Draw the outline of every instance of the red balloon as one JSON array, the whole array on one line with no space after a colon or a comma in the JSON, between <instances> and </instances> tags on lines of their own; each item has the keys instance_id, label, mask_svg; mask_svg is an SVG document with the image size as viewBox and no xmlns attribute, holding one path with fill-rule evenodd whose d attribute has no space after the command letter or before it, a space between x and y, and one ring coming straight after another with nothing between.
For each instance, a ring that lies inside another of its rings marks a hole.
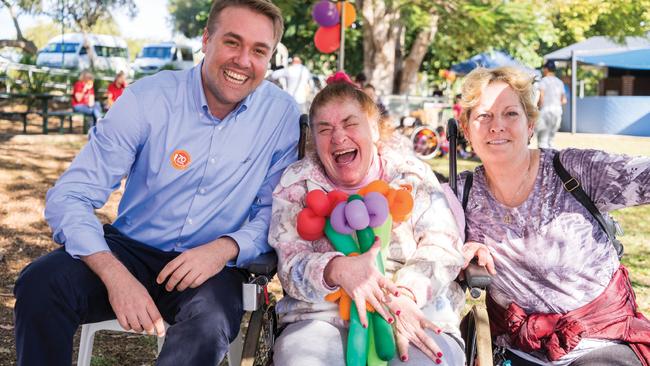
<instances>
[{"instance_id":1,"label":"red balloon","mask_svg":"<svg viewBox=\"0 0 650 366\"><path fill-rule=\"evenodd\" d=\"M324 217L316 215L312 209L308 208L304 208L297 216L297 230L299 234L303 239L312 241L319 239L324 236L325 219Z\"/></svg>"},{"instance_id":2,"label":"red balloon","mask_svg":"<svg viewBox=\"0 0 650 366\"><path fill-rule=\"evenodd\" d=\"M334 208L338 205L338 203L347 201L349 195L342 191L338 190L333 190L327 194L327 197L329 201L330 205L330 214Z\"/></svg>"},{"instance_id":3,"label":"red balloon","mask_svg":"<svg viewBox=\"0 0 650 366\"><path fill-rule=\"evenodd\" d=\"M316 47L320 52L325 53L331 53L337 50L340 46L340 42L341 24L336 25L331 27L319 27L314 36L314 42Z\"/></svg>"},{"instance_id":4,"label":"red balloon","mask_svg":"<svg viewBox=\"0 0 650 366\"><path fill-rule=\"evenodd\" d=\"M305 202L307 207L311 208L316 215L325 217L329 215L331 211L329 201L325 192L319 189L317 189L309 192L306 196Z\"/></svg>"}]
</instances>

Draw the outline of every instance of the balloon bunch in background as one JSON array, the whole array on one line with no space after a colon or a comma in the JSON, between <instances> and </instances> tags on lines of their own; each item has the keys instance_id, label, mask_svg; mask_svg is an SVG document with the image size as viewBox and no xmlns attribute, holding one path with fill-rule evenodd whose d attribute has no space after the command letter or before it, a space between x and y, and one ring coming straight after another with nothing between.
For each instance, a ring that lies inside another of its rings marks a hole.
<instances>
[{"instance_id":1,"label":"balloon bunch in background","mask_svg":"<svg viewBox=\"0 0 650 366\"><path fill-rule=\"evenodd\" d=\"M313 190L308 193L305 200L306 206L297 216L297 231L303 239L312 241L320 239L325 235L330 241L335 249L348 256L353 256L368 251L373 244L375 236L381 240L381 250L377 257L377 267L383 275L387 248L390 241L392 223L404 221L409 215L413 207L413 201L409 187L391 188L386 182L378 180L361 189L357 194L349 195L337 190L327 193L321 190ZM367 310L368 328L364 328L360 322L358 310L348 294L342 288L326 297L326 300L339 303L339 311L341 318L350 322L346 358L346 365L351 366L377 366L386 365L396 354L395 340L392 328L368 303Z\"/></svg>"},{"instance_id":2,"label":"balloon bunch in background","mask_svg":"<svg viewBox=\"0 0 650 366\"><path fill-rule=\"evenodd\" d=\"M314 36L314 42L317 49L323 53L331 53L339 49L341 43L340 39L341 35L341 10L344 3L345 9L345 17L343 20L343 26L348 27L352 25L356 19L356 11L354 6L346 1L336 3L328 0L322 0L314 5L312 12L312 17L316 23L320 26L317 30Z\"/></svg>"}]
</instances>

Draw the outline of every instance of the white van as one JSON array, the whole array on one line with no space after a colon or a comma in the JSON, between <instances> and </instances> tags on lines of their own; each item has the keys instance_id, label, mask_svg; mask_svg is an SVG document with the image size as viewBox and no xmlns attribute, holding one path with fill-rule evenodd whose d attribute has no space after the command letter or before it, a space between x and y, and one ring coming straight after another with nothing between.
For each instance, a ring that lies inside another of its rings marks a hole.
<instances>
[{"instance_id":1,"label":"white van","mask_svg":"<svg viewBox=\"0 0 650 366\"><path fill-rule=\"evenodd\" d=\"M149 74L157 72L164 68L179 70L194 67L194 57L192 47L174 42L164 42L145 45L135 60L132 65L133 70L140 73Z\"/></svg>"},{"instance_id":2,"label":"white van","mask_svg":"<svg viewBox=\"0 0 650 366\"><path fill-rule=\"evenodd\" d=\"M86 34L87 44L84 39L84 35L80 33L71 33L57 36L51 39L44 48L39 51L36 62L36 66L41 66L82 70L90 67L90 63L87 47L92 47L96 56L94 64L96 70L116 71L124 71L130 74L129 55L126 42L120 37L108 35L90 34Z\"/></svg>"}]
</instances>

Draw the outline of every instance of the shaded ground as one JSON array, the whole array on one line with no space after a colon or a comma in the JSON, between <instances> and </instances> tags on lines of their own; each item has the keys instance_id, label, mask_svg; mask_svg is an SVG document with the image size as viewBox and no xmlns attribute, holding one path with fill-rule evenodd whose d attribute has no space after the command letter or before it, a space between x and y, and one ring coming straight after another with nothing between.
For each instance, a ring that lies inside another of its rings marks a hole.
<instances>
[{"instance_id":1,"label":"shaded ground","mask_svg":"<svg viewBox=\"0 0 650 366\"><path fill-rule=\"evenodd\" d=\"M21 269L32 260L58 246L51 241L49 228L43 219L44 200L45 194L85 142L86 137L81 135L14 135L23 129L20 123L0 119L0 182L0 234L0 365L13 365L16 361L12 314L14 304L13 285ZM621 239L626 245L627 254L625 261L629 266L638 296L637 300L646 313L650 312L650 272L648 260L650 253L650 230L649 226L650 208L633 208L616 212L628 234ZM96 336L93 365L152 365L155 359L156 343L155 338L122 333L107 332ZM638 154L650 155L650 139L644 140L622 138L610 140L602 137L590 137L592 145L606 140L608 147L631 149ZM121 193L118 189L111 197L107 205L97 212L102 222L109 222L114 218ZM446 174L446 159L433 160L434 168ZM279 284L276 279L270 286L274 294L281 296ZM562 141L576 139L571 135L558 137L558 145ZM29 128L30 133L40 133L40 127L34 125ZM468 168L476 163L464 162L462 166Z\"/></svg>"}]
</instances>

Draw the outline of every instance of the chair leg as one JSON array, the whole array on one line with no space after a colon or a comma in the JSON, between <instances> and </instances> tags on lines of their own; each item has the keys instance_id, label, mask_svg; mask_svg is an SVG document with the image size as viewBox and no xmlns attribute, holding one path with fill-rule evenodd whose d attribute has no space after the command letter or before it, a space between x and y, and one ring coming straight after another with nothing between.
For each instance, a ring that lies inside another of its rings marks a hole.
<instances>
[{"instance_id":1,"label":"chair leg","mask_svg":"<svg viewBox=\"0 0 650 366\"><path fill-rule=\"evenodd\" d=\"M94 338L96 330L95 328L88 324L83 324L81 332L79 350L78 355L77 366L90 366L91 359L93 347Z\"/></svg>"}]
</instances>

